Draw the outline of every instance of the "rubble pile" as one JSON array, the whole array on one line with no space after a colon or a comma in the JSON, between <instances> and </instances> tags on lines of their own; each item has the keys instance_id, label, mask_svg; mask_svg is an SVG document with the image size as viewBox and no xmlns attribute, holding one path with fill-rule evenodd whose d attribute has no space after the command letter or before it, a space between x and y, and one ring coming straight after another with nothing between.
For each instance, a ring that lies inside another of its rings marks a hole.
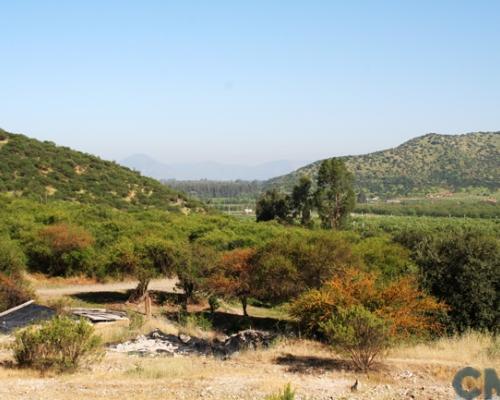
<instances>
[{"instance_id":1,"label":"rubble pile","mask_svg":"<svg viewBox=\"0 0 500 400\"><path fill-rule=\"evenodd\" d=\"M174 356L197 355L211 355L219 357L226 358L242 350L253 350L269 346L276 337L268 332L253 330L249 329L223 338L214 339L213 341L197 338L182 334L178 335L166 334L159 330L155 330L149 334L139 336L135 339L122 343L110 346L109 351L125 353L132 355L147 356Z\"/></svg>"}]
</instances>

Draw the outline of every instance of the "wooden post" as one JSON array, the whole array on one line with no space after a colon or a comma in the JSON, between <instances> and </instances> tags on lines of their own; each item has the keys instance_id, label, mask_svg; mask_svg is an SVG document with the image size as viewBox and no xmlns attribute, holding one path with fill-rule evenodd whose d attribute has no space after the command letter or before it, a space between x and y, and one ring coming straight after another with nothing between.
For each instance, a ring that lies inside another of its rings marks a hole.
<instances>
[{"instance_id":1,"label":"wooden post","mask_svg":"<svg viewBox=\"0 0 500 400\"><path fill-rule=\"evenodd\" d=\"M147 317L151 317L151 311L152 303L151 298L148 291L147 291L144 297L145 311L145 313Z\"/></svg>"}]
</instances>

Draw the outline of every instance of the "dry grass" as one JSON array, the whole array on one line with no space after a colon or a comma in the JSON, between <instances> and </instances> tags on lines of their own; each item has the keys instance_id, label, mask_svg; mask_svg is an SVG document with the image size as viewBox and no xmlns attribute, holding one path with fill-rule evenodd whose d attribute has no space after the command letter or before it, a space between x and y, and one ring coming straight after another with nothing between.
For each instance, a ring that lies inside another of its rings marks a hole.
<instances>
[{"instance_id":1,"label":"dry grass","mask_svg":"<svg viewBox=\"0 0 500 400\"><path fill-rule=\"evenodd\" d=\"M466 365L480 367L500 367L500 343L487 335L472 332L460 337L443 338L430 343L402 346L391 350L384 365L368 376L360 376L326 346L317 342L293 339L279 339L271 349L243 352L225 361L200 356L144 358L109 352L101 363L71 375L55 375L42 377L36 372L8 367L13 355L7 349L10 338L0 336L0 400L37 399L72 400L76 398L112 400L164 398L186 399L260 399L283 388L284 384L291 383L300 399L371 399L408 398L406 390L418 390L414 398L440 400L452 398L450 380L456 370ZM180 326L161 317L143 318L138 314L128 323L98 324L96 330L106 344L125 341L158 329L169 334L187 333L192 336L210 338L217 333L203 331L194 324ZM47 296L46 300L62 310L81 301L61 299L67 292L56 290L53 296ZM284 309L265 309L250 307L251 315L282 317ZM349 389L356 378L361 378L361 390L354 396ZM238 304L223 304L224 310L242 313ZM55 285L35 276L33 280L38 287ZM106 284L106 290L123 290L122 284ZM56 281L55 286L75 285L82 282ZM173 286L174 282L157 282L162 289ZM127 304L127 311L142 311L141 305L134 307ZM411 379L400 378L409 371L413 374ZM85 282L92 287L95 282ZM48 298L59 298L55 302Z\"/></svg>"},{"instance_id":2,"label":"dry grass","mask_svg":"<svg viewBox=\"0 0 500 400\"><path fill-rule=\"evenodd\" d=\"M62 287L70 285L89 285L98 283L96 279L85 276L63 277L49 277L43 274L39 273L31 273L29 274L25 274L25 279L35 288L55 288Z\"/></svg>"},{"instance_id":3,"label":"dry grass","mask_svg":"<svg viewBox=\"0 0 500 400\"><path fill-rule=\"evenodd\" d=\"M469 365L481 368L488 367L500 366L500 341L498 337L495 339L492 335L476 332L469 332L463 335L451 337L444 337L434 341L410 346L403 346L392 350L389 355L391 358L421 361L428 363L443 364Z\"/></svg>"},{"instance_id":4,"label":"dry grass","mask_svg":"<svg viewBox=\"0 0 500 400\"><path fill-rule=\"evenodd\" d=\"M179 332L179 328L174 324L163 318L152 317L145 320L141 326L135 327L130 327L129 322L125 321L119 323L101 324L96 325L96 333L101 336L103 343L108 344L124 342L137 337L142 334L146 334L156 329L158 329L165 333L177 335Z\"/></svg>"},{"instance_id":5,"label":"dry grass","mask_svg":"<svg viewBox=\"0 0 500 400\"><path fill-rule=\"evenodd\" d=\"M378 400L393 398L408 398L407 392L412 391L417 399L429 399L438 400L452 398L449 373L460 366L485 362L492 366L498 356L490 357L493 341L485 335L471 333L460 338L442 339L433 343L402 347L393 350L385 367L367 376L343 368L343 363L328 347L313 341L281 339L270 349L244 352L226 361L200 356L144 358L114 353L108 354L102 362L88 370L81 370L73 375L41 377L36 372L14 369L0 366L0 399L12 399L37 398L67 400L76 398L121 400L131 398L138 400L152 398L199 399L262 399L267 395L283 388L284 384L291 383L300 399L360 399L367 398ZM144 333L156 328L172 334L178 333L178 327L161 319L152 318L136 331ZM129 328L114 325L98 325L98 332L110 338L118 337ZM361 390L356 394L352 394L349 388L356 378L361 379ZM439 371L445 367L448 372L440 376ZM4 351L0 351L4 360L9 358ZM411 378L401 378L410 371Z\"/></svg>"}]
</instances>

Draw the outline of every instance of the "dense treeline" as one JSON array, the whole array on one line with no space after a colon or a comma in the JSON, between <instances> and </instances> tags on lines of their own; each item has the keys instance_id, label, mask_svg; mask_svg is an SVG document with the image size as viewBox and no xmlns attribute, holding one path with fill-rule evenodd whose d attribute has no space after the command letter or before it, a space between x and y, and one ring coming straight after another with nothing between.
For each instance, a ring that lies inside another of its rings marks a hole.
<instances>
[{"instance_id":1,"label":"dense treeline","mask_svg":"<svg viewBox=\"0 0 500 400\"><path fill-rule=\"evenodd\" d=\"M419 199L401 199L391 202L373 201L369 202L365 193L360 191L357 195L357 203L354 210L355 213L384 215L446 217L491 218L500 218L500 206L497 202L498 193L485 196L464 195L446 199L431 199L423 197ZM175 189L182 191L192 197L201 199L209 205L215 206L223 210L232 207L236 209L250 208L254 209L256 204L264 189L263 185L259 182L236 181L232 182L200 181L167 181L168 185ZM485 188L481 193L489 193Z\"/></svg>"},{"instance_id":2,"label":"dense treeline","mask_svg":"<svg viewBox=\"0 0 500 400\"><path fill-rule=\"evenodd\" d=\"M389 203L357 204L355 210L358 213L364 213L384 215L399 215L420 216L443 217L457 217L484 218L500 218L500 206L494 200L486 201L487 200L478 201L440 200L436 201L426 200L414 201L404 200L399 203Z\"/></svg>"},{"instance_id":3,"label":"dense treeline","mask_svg":"<svg viewBox=\"0 0 500 400\"><path fill-rule=\"evenodd\" d=\"M256 222L263 221L276 220L282 223L294 224L298 222L301 226L312 227L314 223L312 217L313 210L317 212L323 228L334 229L345 227L355 204L355 194L353 188L354 177L347 169L345 164L341 159L332 158L322 162L318 174L313 191L313 183L309 177L303 175L297 184L292 189L291 195L274 189L266 191L258 200L256 206Z\"/></svg>"},{"instance_id":4,"label":"dense treeline","mask_svg":"<svg viewBox=\"0 0 500 400\"><path fill-rule=\"evenodd\" d=\"M170 180L164 181L168 186L197 198L207 201L216 198L225 198L238 199L242 198L247 199L255 199L262 190L263 185L261 181L246 181L242 180L230 181L216 181L203 179L203 180L186 181Z\"/></svg>"}]
</instances>

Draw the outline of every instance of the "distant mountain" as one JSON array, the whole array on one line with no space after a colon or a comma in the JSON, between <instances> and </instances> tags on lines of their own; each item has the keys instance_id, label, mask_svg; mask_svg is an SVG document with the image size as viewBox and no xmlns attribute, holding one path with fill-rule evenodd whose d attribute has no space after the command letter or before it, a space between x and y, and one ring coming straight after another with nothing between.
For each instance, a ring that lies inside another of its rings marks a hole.
<instances>
[{"instance_id":1,"label":"distant mountain","mask_svg":"<svg viewBox=\"0 0 500 400\"><path fill-rule=\"evenodd\" d=\"M432 133L412 139L395 148L363 155L342 157L355 177L357 190L373 196L390 197L440 190L457 190L474 187L482 187L497 191L500 187L500 132L478 132L459 135L443 135ZM263 184L265 188L275 187L289 191L302 174L315 177L322 161L316 161L289 174L270 179Z\"/></svg>"},{"instance_id":2,"label":"distant mountain","mask_svg":"<svg viewBox=\"0 0 500 400\"><path fill-rule=\"evenodd\" d=\"M268 162L254 166L250 166L237 164L225 164L212 162L165 164L143 154L135 154L121 161L121 164L128 167L139 171L144 175L163 180L173 179L180 180L198 180L203 179L221 181L246 180L264 180L293 171L295 169L306 164L306 162L283 160Z\"/></svg>"},{"instance_id":3,"label":"distant mountain","mask_svg":"<svg viewBox=\"0 0 500 400\"><path fill-rule=\"evenodd\" d=\"M52 142L35 140L19 134L9 133L0 129L0 193L15 197L27 197L45 201L54 199L75 201L83 203L104 204L119 208L142 207L155 207L172 210L178 210L182 208L198 208L201 203L191 201L183 194L151 178L142 176L136 172L110 161L106 161L94 156L56 145Z\"/></svg>"}]
</instances>

